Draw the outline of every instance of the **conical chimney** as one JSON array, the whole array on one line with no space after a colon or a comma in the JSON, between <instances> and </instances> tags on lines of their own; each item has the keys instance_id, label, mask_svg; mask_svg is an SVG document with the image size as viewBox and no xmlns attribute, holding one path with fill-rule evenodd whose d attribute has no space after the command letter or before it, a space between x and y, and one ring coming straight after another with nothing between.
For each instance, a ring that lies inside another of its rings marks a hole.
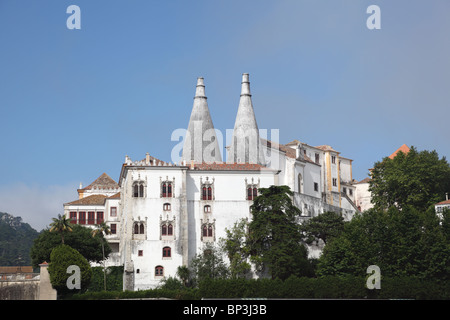
<instances>
[{"instance_id":1,"label":"conical chimney","mask_svg":"<svg viewBox=\"0 0 450 320\"><path fill-rule=\"evenodd\" d=\"M242 76L240 100L234 128L233 135L229 152L227 162L232 163L249 163L265 165L265 159L253 107L252 102L250 89L249 74L245 72Z\"/></svg>"},{"instance_id":2,"label":"conical chimney","mask_svg":"<svg viewBox=\"0 0 450 320\"><path fill-rule=\"evenodd\" d=\"M222 160L218 142L209 110L205 90L204 79L200 76L197 80L196 89L193 106L188 127L185 138L182 156L182 160L190 162L193 161L196 163L209 162L221 162Z\"/></svg>"}]
</instances>

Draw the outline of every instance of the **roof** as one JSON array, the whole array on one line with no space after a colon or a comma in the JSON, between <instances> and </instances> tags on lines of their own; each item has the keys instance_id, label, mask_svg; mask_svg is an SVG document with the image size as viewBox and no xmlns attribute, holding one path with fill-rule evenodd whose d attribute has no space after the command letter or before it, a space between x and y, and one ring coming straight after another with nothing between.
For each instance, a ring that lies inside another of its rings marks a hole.
<instances>
[{"instance_id":1,"label":"roof","mask_svg":"<svg viewBox=\"0 0 450 320\"><path fill-rule=\"evenodd\" d=\"M322 145L314 147L322 150L325 151L330 151L339 153L338 151L334 150L331 146L327 145Z\"/></svg>"},{"instance_id":2,"label":"roof","mask_svg":"<svg viewBox=\"0 0 450 320\"><path fill-rule=\"evenodd\" d=\"M398 153L399 152L401 151L406 154L407 153L411 150L410 149L406 144L404 144L393 153L388 157L391 159L393 159Z\"/></svg>"},{"instance_id":3,"label":"roof","mask_svg":"<svg viewBox=\"0 0 450 320\"><path fill-rule=\"evenodd\" d=\"M440 202L434 205L439 205L450 204L450 200L446 200L441 202Z\"/></svg>"},{"instance_id":4,"label":"roof","mask_svg":"<svg viewBox=\"0 0 450 320\"><path fill-rule=\"evenodd\" d=\"M257 171L261 170L266 169L266 167L262 165L258 164L242 163L217 163L213 162L215 163L194 163L193 169L192 167L191 170L207 170L216 171L214 170L223 171L230 171L234 170L239 171L253 171L257 170Z\"/></svg>"},{"instance_id":5,"label":"roof","mask_svg":"<svg viewBox=\"0 0 450 320\"><path fill-rule=\"evenodd\" d=\"M2 266L4 267L0 267L0 274L8 274L27 273L33 273L33 269L32 266Z\"/></svg>"},{"instance_id":6,"label":"roof","mask_svg":"<svg viewBox=\"0 0 450 320\"><path fill-rule=\"evenodd\" d=\"M285 152L286 156L290 158L297 159L297 157L296 150L288 145L296 145L300 144L299 140L295 140L287 144L287 145L279 144L275 142L261 138L261 140L262 144L268 146L266 147L271 148L279 150L283 152ZM305 154L303 156L304 160L313 164L320 165L313 161Z\"/></svg>"},{"instance_id":7,"label":"roof","mask_svg":"<svg viewBox=\"0 0 450 320\"><path fill-rule=\"evenodd\" d=\"M372 179L368 177L366 177L366 178L356 183L356 184L369 183L369 181Z\"/></svg>"},{"instance_id":8,"label":"roof","mask_svg":"<svg viewBox=\"0 0 450 320\"><path fill-rule=\"evenodd\" d=\"M82 198L65 204L66 205L104 205L106 197L107 199L108 197L104 195L95 194L97 195L93 195ZM115 196L118 194L114 195Z\"/></svg>"},{"instance_id":9,"label":"roof","mask_svg":"<svg viewBox=\"0 0 450 320\"><path fill-rule=\"evenodd\" d=\"M101 189L115 189L119 188L118 184L108 175L104 173L88 186L79 190Z\"/></svg>"}]
</instances>

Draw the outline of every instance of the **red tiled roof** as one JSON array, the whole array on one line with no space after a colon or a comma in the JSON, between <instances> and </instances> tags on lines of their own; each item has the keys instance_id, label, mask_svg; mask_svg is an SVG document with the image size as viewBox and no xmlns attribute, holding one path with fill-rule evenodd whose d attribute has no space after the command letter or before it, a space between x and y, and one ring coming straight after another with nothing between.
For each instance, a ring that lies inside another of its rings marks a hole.
<instances>
[{"instance_id":1,"label":"red tiled roof","mask_svg":"<svg viewBox=\"0 0 450 320\"><path fill-rule=\"evenodd\" d=\"M120 199L120 192L117 193L107 198L110 199Z\"/></svg>"},{"instance_id":2,"label":"red tiled roof","mask_svg":"<svg viewBox=\"0 0 450 320\"><path fill-rule=\"evenodd\" d=\"M411 150L410 149L406 144L404 144L393 153L388 157L391 159L393 159L397 154L397 153L401 151L406 154L407 153Z\"/></svg>"},{"instance_id":3,"label":"red tiled roof","mask_svg":"<svg viewBox=\"0 0 450 320\"><path fill-rule=\"evenodd\" d=\"M356 183L357 184L363 183L367 183L372 179L368 177L367 177L366 178Z\"/></svg>"},{"instance_id":4,"label":"red tiled roof","mask_svg":"<svg viewBox=\"0 0 450 320\"><path fill-rule=\"evenodd\" d=\"M0 267L0 274L8 274L27 273L32 273L33 271L33 270L32 266L3 266L5 267Z\"/></svg>"},{"instance_id":5,"label":"red tiled roof","mask_svg":"<svg viewBox=\"0 0 450 320\"><path fill-rule=\"evenodd\" d=\"M191 170L209 170L213 171L216 170L221 171L234 170L243 171L248 170L248 171L265 169L266 167L258 164L242 163L217 163L213 162L215 163L194 163L193 169L191 166Z\"/></svg>"},{"instance_id":6,"label":"red tiled roof","mask_svg":"<svg viewBox=\"0 0 450 320\"><path fill-rule=\"evenodd\" d=\"M435 205L437 205L450 204L450 200L447 200L440 202Z\"/></svg>"},{"instance_id":7,"label":"red tiled roof","mask_svg":"<svg viewBox=\"0 0 450 320\"><path fill-rule=\"evenodd\" d=\"M103 189L115 189L119 187L117 183L110 177L105 173L104 173L88 186L79 190L89 190L94 188Z\"/></svg>"},{"instance_id":8,"label":"red tiled roof","mask_svg":"<svg viewBox=\"0 0 450 320\"><path fill-rule=\"evenodd\" d=\"M104 205L106 197L108 196L102 195L101 195L95 194L97 195L93 195L82 198L65 204L66 205Z\"/></svg>"}]
</instances>

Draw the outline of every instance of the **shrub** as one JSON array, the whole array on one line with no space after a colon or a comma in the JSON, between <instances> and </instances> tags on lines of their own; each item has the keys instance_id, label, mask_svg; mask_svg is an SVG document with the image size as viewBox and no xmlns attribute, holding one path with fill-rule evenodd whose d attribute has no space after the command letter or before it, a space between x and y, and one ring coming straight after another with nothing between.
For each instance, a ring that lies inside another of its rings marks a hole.
<instances>
[{"instance_id":1,"label":"shrub","mask_svg":"<svg viewBox=\"0 0 450 320\"><path fill-rule=\"evenodd\" d=\"M48 270L50 275L50 280L52 285L57 291L59 296L63 296L70 293L75 293L76 289L70 290L67 286L67 279L73 274L67 273L68 267L72 265L78 266L80 268L81 288L78 292L84 292L88 288L92 275L92 270L88 261L76 250L67 245L61 245L54 248L51 253L49 266Z\"/></svg>"}]
</instances>

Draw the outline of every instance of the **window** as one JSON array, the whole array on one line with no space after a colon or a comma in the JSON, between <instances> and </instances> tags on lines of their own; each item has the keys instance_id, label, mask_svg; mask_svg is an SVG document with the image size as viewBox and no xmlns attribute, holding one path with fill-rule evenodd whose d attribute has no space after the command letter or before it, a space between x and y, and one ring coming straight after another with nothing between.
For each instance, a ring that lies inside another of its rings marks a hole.
<instances>
[{"instance_id":1,"label":"window","mask_svg":"<svg viewBox=\"0 0 450 320\"><path fill-rule=\"evenodd\" d=\"M173 226L170 222L169 224L162 224L161 229L161 235L164 236L172 236L173 234Z\"/></svg>"},{"instance_id":2,"label":"window","mask_svg":"<svg viewBox=\"0 0 450 320\"><path fill-rule=\"evenodd\" d=\"M88 212L88 224L93 225L91 224L95 224L95 212Z\"/></svg>"},{"instance_id":3,"label":"window","mask_svg":"<svg viewBox=\"0 0 450 320\"><path fill-rule=\"evenodd\" d=\"M314 182L314 191L319 191L319 188L318 183Z\"/></svg>"},{"instance_id":4,"label":"window","mask_svg":"<svg viewBox=\"0 0 450 320\"><path fill-rule=\"evenodd\" d=\"M256 187L248 187L247 190L247 200L254 200L257 196L258 192Z\"/></svg>"},{"instance_id":5,"label":"window","mask_svg":"<svg viewBox=\"0 0 450 320\"><path fill-rule=\"evenodd\" d=\"M315 163L318 164L319 164L319 153L315 153Z\"/></svg>"},{"instance_id":6,"label":"window","mask_svg":"<svg viewBox=\"0 0 450 320\"><path fill-rule=\"evenodd\" d=\"M210 186L203 186L202 189L202 200L212 200L212 187Z\"/></svg>"},{"instance_id":7,"label":"window","mask_svg":"<svg viewBox=\"0 0 450 320\"><path fill-rule=\"evenodd\" d=\"M349 189L349 195L352 196L353 194L353 190L351 189Z\"/></svg>"},{"instance_id":8,"label":"window","mask_svg":"<svg viewBox=\"0 0 450 320\"><path fill-rule=\"evenodd\" d=\"M140 223L136 222L134 225L134 234L145 234L145 228L144 223Z\"/></svg>"},{"instance_id":9,"label":"window","mask_svg":"<svg viewBox=\"0 0 450 320\"><path fill-rule=\"evenodd\" d=\"M347 194L347 188L345 187L343 187L343 193Z\"/></svg>"},{"instance_id":10,"label":"window","mask_svg":"<svg viewBox=\"0 0 450 320\"><path fill-rule=\"evenodd\" d=\"M332 155L334 156L331 156L331 162L334 164L336 164L336 156Z\"/></svg>"},{"instance_id":11,"label":"window","mask_svg":"<svg viewBox=\"0 0 450 320\"><path fill-rule=\"evenodd\" d=\"M79 224L84 224L82 225L86 224L86 212L79 212Z\"/></svg>"},{"instance_id":12,"label":"window","mask_svg":"<svg viewBox=\"0 0 450 320\"><path fill-rule=\"evenodd\" d=\"M116 234L117 230L117 225L115 224L111 224L110 227L111 234Z\"/></svg>"},{"instance_id":13,"label":"window","mask_svg":"<svg viewBox=\"0 0 450 320\"><path fill-rule=\"evenodd\" d=\"M164 268L161 266L156 266L155 269L155 275L156 277L160 277L164 276Z\"/></svg>"},{"instance_id":14,"label":"window","mask_svg":"<svg viewBox=\"0 0 450 320\"><path fill-rule=\"evenodd\" d=\"M138 256L143 256L143 250L138 250Z\"/></svg>"},{"instance_id":15,"label":"window","mask_svg":"<svg viewBox=\"0 0 450 320\"><path fill-rule=\"evenodd\" d=\"M77 212L70 212L70 221L72 224L76 224L77 222Z\"/></svg>"},{"instance_id":16,"label":"window","mask_svg":"<svg viewBox=\"0 0 450 320\"><path fill-rule=\"evenodd\" d=\"M167 182L169 181L162 183L162 197L172 197L172 182Z\"/></svg>"},{"instance_id":17,"label":"window","mask_svg":"<svg viewBox=\"0 0 450 320\"><path fill-rule=\"evenodd\" d=\"M169 203L164 203L163 206L163 210L166 211L171 211L171 204Z\"/></svg>"},{"instance_id":18,"label":"window","mask_svg":"<svg viewBox=\"0 0 450 320\"><path fill-rule=\"evenodd\" d=\"M104 221L103 216L103 212L97 212L97 224L100 224Z\"/></svg>"},{"instance_id":19,"label":"window","mask_svg":"<svg viewBox=\"0 0 450 320\"><path fill-rule=\"evenodd\" d=\"M204 212L207 213L211 213L211 206L209 205L205 205L204 208Z\"/></svg>"},{"instance_id":20,"label":"window","mask_svg":"<svg viewBox=\"0 0 450 320\"><path fill-rule=\"evenodd\" d=\"M337 179L335 178L333 178L332 181L333 186L337 186Z\"/></svg>"},{"instance_id":21,"label":"window","mask_svg":"<svg viewBox=\"0 0 450 320\"><path fill-rule=\"evenodd\" d=\"M145 188L144 183L145 182L140 182L138 181L133 184L133 197L144 197Z\"/></svg>"},{"instance_id":22,"label":"window","mask_svg":"<svg viewBox=\"0 0 450 320\"><path fill-rule=\"evenodd\" d=\"M201 229L201 240L206 241L213 241L215 240L214 233L214 222L212 223L207 222L207 223L202 224Z\"/></svg>"},{"instance_id":23,"label":"window","mask_svg":"<svg viewBox=\"0 0 450 320\"><path fill-rule=\"evenodd\" d=\"M112 217L116 217L117 215L117 207L111 207L110 210L110 216Z\"/></svg>"},{"instance_id":24,"label":"window","mask_svg":"<svg viewBox=\"0 0 450 320\"><path fill-rule=\"evenodd\" d=\"M169 247L164 247L163 250L163 258L171 257L171 248Z\"/></svg>"}]
</instances>

